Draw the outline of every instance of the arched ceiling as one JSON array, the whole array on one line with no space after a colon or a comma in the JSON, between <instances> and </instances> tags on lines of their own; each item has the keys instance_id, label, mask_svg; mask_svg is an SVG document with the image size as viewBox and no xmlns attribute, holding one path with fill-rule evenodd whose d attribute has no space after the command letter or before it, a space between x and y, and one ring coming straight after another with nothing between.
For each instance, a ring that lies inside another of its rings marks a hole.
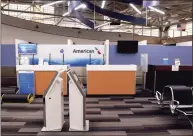
<instances>
[{"instance_id":1,"label":"arched ceiling","mask_svg":"<svg viewBox=\"0 0 193 136\"><path fill-rule=\"evenodd\" d=\"M162 27L163 28L167 26L176 24L180 22L188 22L192 21L192 0L160 0L160 1L159 5L155 6L157 8L165 12L165 15L162 15L156 12L154 12L149 9L144 8L143 6L139 5L136 4L136 6L142 13L143 14L139 14L129 6L129 4L123 2L119 2L122 0L106 0L106 3L104 9L115 12L134 17L147 19L147 26L144 25L144 27L158 28ZM50 18L54 17L54 24L52 25L58 25L62 22L76 22L82 25L83 26L79 28L86 28L84 24L77 20L75 16L72 14L68 15L70 16L62 17L63 13L68 10L68 5L66 0L62 3L53 5L54 9L54 13L50 13L38 12L38 10L34 11L22 10L16 10L5 8L8 5L12 3L23 4L28 4L34 6L41 5L52 2L57 0L3 0L1 1L7 4L1 7L2 11L3 12L7 11L14 12L21 14L23 13L38 14L46 15L50 17ZM88 9L82 10L77 11L87 19L95 23L96 27L102 24L104 24L104 22L111 22L111 20L107 19L105 19L103 15L87 8ZM107 29L120 29L125 30L125 32L129 32L132 31L133 25L137 25L131 22L123 21L122 21L120 26L110 27ZM102 0L89 0L91 3L99 7L101 6L101 4ZM44 19L48 19L48 17L46 18L42 18ZM104 30L108 28L104 27ZM102 28L98 31L103 30ZM127 30L124 29L129 29Z\"/></svg>"}]
</instances>

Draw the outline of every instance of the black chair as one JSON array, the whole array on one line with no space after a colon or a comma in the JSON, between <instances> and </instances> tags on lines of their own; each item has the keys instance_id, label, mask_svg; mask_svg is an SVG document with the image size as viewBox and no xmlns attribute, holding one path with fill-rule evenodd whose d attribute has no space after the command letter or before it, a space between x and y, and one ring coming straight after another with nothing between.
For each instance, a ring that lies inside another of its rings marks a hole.
<instances>
[{"instance_id":1,"label":"black chair","mask_svg":"<svg viewBox=\"0 0 193 136\"><path fill-rule=\"evenodd\" d=\"M191 124L193 128L193 118L192 120L193 112L193 91L192 87L173 86L171 86L169 87L171 92L172 96L171 95L172 99L171 102L169 106L170 106L170 110L172 114L177 114L179 116L183 116L187 118Z\"/></svg>"},{"instance_id":2,"label":"black chair","mask_svg":"<svg viewBox=\"0 0 193 136\"><path fill-rule=\"evenodd\" d=\"M186 88L186 86L180 85L169 85L165 86L162 90L158 91L156 91L156 98L158 101L158 105L160 105L160 107L169 106L172 100L173 92L174 91L171 91L173 87L176 88L174 87L182 88Z\"/></svg>"}]
</instances>

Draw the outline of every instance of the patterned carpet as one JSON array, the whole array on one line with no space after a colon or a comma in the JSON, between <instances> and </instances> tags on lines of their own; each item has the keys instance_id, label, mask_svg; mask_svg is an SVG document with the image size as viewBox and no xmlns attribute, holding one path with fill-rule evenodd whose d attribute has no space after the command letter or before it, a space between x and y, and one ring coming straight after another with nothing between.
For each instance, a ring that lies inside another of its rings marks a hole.
<instances>
[{"instance_id":1,"label":"patterned carpet","mask_svg":"<svg viewBox=\"0 0 193 136\"><path fill-rule=\"evenodd\" d=\"M68 106L69 105L68 98L64 98L65 116L65 123L62 132L40 132L43 125L43 102L42 98L36 98L32 104L3 104L1 113L2 119L1 130L2 128L2 136L192 136L193 133L191 127L190 123L185 119L177 119L177 117L170 114L168 109L161 109L157 106L155 98L140 93L134 97L125 96L101 97L87 97L86 102L87 102L86 109L86 119L90 120L90 132L68 132L69 127L68 112L69 109Z\"/></svg>"}]
</instances>

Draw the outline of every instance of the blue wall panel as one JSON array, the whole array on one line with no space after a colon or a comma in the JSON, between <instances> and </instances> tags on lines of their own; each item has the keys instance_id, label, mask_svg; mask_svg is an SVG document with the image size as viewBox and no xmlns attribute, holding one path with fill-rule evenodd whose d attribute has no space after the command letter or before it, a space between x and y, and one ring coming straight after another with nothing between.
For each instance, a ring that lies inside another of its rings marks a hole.
<instances>
[{"instance_id":1,"label":"blue wall panel","mask_svg":"<svg viewBox=\"0 0 193 136\"><path fill-rule=\"evenodd\" d=\"M149 64L155 64L159 65L163 64L162 58L169 58L169 65L174 64L174 59L176 58L180 58L182 66L183 65L192 65L192 46L166 46L154 45L156 46L150 45L152 46L139 46L139 50L137 54L118 54L117 51L117 46L110 46L110 58L109 60L110 64L120 64L124 65L129 64L135 64L139 65L140 63L140 54L143 53L148 53L149 55ZM12 67L16 66L15 47L15 45L13 44L9 44L5 45L1 45L1 65L4 66L8 66Z\"/></svg>"},{"instance_id":2,"label":"blue wall panel","mask_svg":"<svg viewBox=\"0 0 193 136\"><path fill-rule=\"evenodd\" d=\"M15 44L9 44L3 45L2 43L1 48L1 66L6 66L15 67L16 65L16 61L15 48Z\"/></svg>"},{"instance_id":3,"label":"blue wall panel","mask_svg":"<svg viewBox=\"0 0 193 136\"><path fill-rule=\"evenodd\" d=\"M175 64L174 63L174 59L176 58L180 58L182 66L183 65L192 65L192 46L155 46L151 45L153 46L139 46L139 49L137 54L118 54L117 51L117 46L110 46L110 50L109 55L110 53L109 63L114 65L119 64L121 65L132 64L140 65L140 54L143 53L147 53L149 56L149 64L162 65L163 63L163 58L168 58L169 60L169 65Z\"/></svg>"}]
</instances>

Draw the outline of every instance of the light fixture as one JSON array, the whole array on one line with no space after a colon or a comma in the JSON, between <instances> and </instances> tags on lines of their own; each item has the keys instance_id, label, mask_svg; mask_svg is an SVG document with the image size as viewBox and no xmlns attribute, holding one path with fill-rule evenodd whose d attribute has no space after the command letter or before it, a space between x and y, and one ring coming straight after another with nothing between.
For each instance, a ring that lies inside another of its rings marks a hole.
<instances>
[{"instance_id":1,"label":"light fixture","mask_svg":"<svg viewBox=\"0 0 193 136\"><path fill-rule=\"evenodd\" d=\"M82 4L78 5L76 8L75 6L75 10L81 9L85 9L87 7L86 4ZM67 12L62 15L63 17L69 15L70 13L71 12Z\"/></svg>"},{"instance_id":2,"label":"light fixture","mask_svg":"<svg viewBox=\"0 0 193 136\"><path fill-rule=\"evenodd\" d=\"M129 5L137 12L140 14L142 14L140 10L138 9L137 8L137 7L130 3Z\"/></svg>"},{"instance_id":3,"label":"light fixture","mask_svg":"<svg viewBox=\"0 0 193 136\"><path fill-rule=\"evenodd\" d=\"M103 0L101 6L101 8L104 8L106 2L107 1Z\"/></svg>"},{"instance_id":4,"label":"light fixture","mask_svg":"<svg viewBox=\"0 0 193 136\"><path fill-rule=\"evenodd\" d=\"M151 8L152 10L162 14L164 14L166 13L162 11L153 7L149 6L150 10Z\"/></svg>"},{"instance_id":5,"label":"light fixture","mask_svg":"<svg viewBox=\"0 0 193 136\"><path fill-rule=\"evenodd\" d=\"M75 6L75 10L81 9L85 9L87 7L86 4L82 4L78 5L76 8Z\"/></svg>"},{"instance_id":6,"label":"light fixture","mask_svg":"<svg viewBox=\"0 0 193 136\"><path fill-rule=\"evenodd\" d=\"M67 12L62 15L63 17L69 15L70 13L71 12Z\"/></svg>"},{"instance_id":7,"label":"light fixture","mask_svg":"<svg viewBox=\"0 0 193 136\"><path fill-rule=\"evenodd\" d=\"M50 6L64 2L65 1L54 1L56 2L52 2L41 6L41 8L47 7Z\"/></svg>"},{"instance_id":8,"label":"light fixture","mask_svg":"<svg viewBox=\"0 0 193 136\"><path fill-rule=\"evenodd\" d=\"M68 1L68 6L70 6L70 1Z\"/></svg>"}]
</instances>

